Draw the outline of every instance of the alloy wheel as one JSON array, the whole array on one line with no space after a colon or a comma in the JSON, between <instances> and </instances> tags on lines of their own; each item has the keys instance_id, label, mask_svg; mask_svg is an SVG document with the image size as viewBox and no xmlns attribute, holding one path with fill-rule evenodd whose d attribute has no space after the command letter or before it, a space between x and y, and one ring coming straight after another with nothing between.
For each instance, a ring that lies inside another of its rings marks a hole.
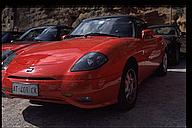
<instances>
[{"instance_id":1,"label":"alloy wheel","mask_svg":"<svg viewBox=\"0 0 192 128\"><path fill-rule=\"evenodd\" d=\"M125 80L125 95L127 100L129 104L132 104L134 101L136 97L137 86L136 82L137 82L136 74L134 70L130 69L129 69L126 75Z\"/></svg>"}]
</instances>

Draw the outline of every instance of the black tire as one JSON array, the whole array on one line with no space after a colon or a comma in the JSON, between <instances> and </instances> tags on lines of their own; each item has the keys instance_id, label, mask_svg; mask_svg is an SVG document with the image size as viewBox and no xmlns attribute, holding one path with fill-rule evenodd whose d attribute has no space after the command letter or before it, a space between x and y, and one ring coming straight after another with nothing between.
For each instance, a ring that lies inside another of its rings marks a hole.
<instances>
[{"instance_id":1,"label":"black tire","mask_svg":"<svg viewBox=\"0 0 192 128\"><path fill-rule=\"evenodd\" d=\"M137 72L136 65L135 65L132 63L128 63L125 68L122 76L120 88L119 92L118 101L118 108L121 110L129 110L134 107L137 97L137 91L138 85L137 76ZM131 77L133 81L131 83L131 79ZM128 83L128 80L130 83L129 84L125 84ZM130 78L129 81L128 78L129 78Z\"/></svg>"},{"instance_id":2,"label":"black tire","mask_svg":"<svg viewBox=\"0 0 192 128\"><path fill-rule=\"evenodd\" d=\"M162 62L157 70L158 77L159 76L165 76L167 73L167 64L168 66L167 61L167 54L166 51L162 59Z\"/></svg>"},{"instance_id":3,"label":"black tire","mask_svg":"<svg viewBox=\"0 0 192 128\"><path fill-rule=\"evenodd\" d=\"M173 63L172 61L173 65L178 65L180 62L180 48L178 47L176 47L174 51L173 58Z\"/></svg>"}]
</instances>

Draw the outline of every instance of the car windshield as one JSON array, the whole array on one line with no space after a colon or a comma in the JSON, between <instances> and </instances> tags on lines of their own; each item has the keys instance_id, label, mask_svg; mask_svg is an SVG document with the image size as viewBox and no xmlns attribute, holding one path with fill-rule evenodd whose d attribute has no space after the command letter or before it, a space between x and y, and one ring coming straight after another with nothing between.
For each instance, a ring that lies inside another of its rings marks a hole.
<instances>
[{"instance_id":1,"label":"car windshield","mask_svg":"<svg viewBox=\"0 0 192 128\"><path fill-rule=\"evenodd\" d=\"M33 41L35 37L36 37L42 33L46 28L44 27L42 28L37 28L31 29L24 33L18 40L21 41Z\"/></svg>"},{"instance_id":2,"label":"car windshield","mask_svg":"<svg viewBox=\"0 0 192 128\"><path fill-rule=\"evenodd\" d=\"M57 33L58 35L57 31L58 32L56 28L49 28L45 30L40 34L36 37L35 36L34 40L39 41L53 41L57 40Z\"/></svg>"},{"instance_id":3,"label":"car windshield","mask_svg":"<svg viewBox=\"0 0 192 128\"><path fill-rule=\"evenodd\" d=\"M2 38L7 32L2 31Z\"/></svg>"},{"instance_id":4,"label":"car windshield","mask_svg":"<svg viewBox=\"0 0 192 128\"><path fill-rule=\"evenodd\" d=\"M132 37L133 35L133 24L131 20L123 18L119 18L119 17L117 18L108 18L98 19L86 20L80 23L74 30L70 35L71 36L82 36L89 35L100 36L98 35L106 36L110 36L127 37Z\"/></svg>"},{"instance_id":5,"label":"car windshield","mask_svg":"<svg viewBox=\"0 0 192 128\"><path fill-rule=\"evenodd\" d=\"M149 28L153 30L156 35L176 35L176 31L174 27L157 27L153 28Z\"/></svg>"}]
</instances>

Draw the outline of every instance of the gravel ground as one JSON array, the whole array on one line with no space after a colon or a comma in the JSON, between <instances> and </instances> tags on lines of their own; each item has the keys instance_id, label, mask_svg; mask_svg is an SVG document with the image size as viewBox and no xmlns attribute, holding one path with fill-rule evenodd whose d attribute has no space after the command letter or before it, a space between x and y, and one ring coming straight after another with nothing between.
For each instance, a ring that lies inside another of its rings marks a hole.
<instances>
[{"instance_id":1,"label":"gravel ground","mask_svg":"<svg viewBox=\"0 0 192 128\"><path fill-rule=\"evenodd\" d=\"M186 70L181 70L177 71L177 69L186 69L186 63L184 58L179 66L169 67L169 70L167 76L163 77L152 76L141 84L139 88L138 98L135 107L129 111L123 112L118 110L113 106L91 110L85 110L74 107L73 106L52 104L47 106L40 106L29 104L28 100L20 99L12 99L2 98L2 128L11 127L62 127L99 127L103 126L112 127L127 127L125 126L134 127L186 127Z\"/></svg>"}]
</instances>

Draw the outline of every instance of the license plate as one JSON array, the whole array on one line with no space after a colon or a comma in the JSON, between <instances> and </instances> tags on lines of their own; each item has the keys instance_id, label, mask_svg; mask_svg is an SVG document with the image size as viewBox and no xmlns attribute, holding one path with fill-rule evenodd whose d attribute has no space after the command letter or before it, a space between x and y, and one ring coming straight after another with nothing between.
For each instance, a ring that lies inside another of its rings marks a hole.
<instances>
[{"instance_id":1,"label":"license plate","mask_svg":"<svg viewBox=\"0 0 192 128\"><path fill-rule=\"evenodd\" d=\"M31 84L21 83L17 83L13 82L12 85L12 93L15 94L21 95L32 96L38 96L38 85L36 84Z\"/></svg>"}]
</instances>

